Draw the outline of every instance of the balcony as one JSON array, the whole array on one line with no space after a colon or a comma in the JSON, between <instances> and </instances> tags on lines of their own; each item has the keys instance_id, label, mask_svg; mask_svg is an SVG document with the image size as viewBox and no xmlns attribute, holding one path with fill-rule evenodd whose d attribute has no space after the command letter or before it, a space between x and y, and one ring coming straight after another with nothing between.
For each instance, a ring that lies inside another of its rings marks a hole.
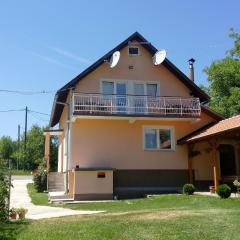
<instances>
[{"instance_id":1,"label":"balcony","mask_svg":"<svg viewBox=\"0 0 240 240\"><path fill-rule=\"evenodd\" d=\"M126 95L113 95L93 94L73 93L73 114L76 115L109 116L131 116L154 117L177 118L196 118L200 117L201 112L201 108L199 98L168 97L154 97L148 96Z\"/></svg>"}]
</instances>

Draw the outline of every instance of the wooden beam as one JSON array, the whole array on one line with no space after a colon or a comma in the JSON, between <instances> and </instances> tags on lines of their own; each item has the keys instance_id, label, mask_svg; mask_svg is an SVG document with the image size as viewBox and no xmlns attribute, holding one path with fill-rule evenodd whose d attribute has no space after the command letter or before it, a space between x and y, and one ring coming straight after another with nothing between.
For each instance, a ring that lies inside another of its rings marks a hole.
<instances>
[{"instance_id":1,"label":"wooden beam","mask_svg":"<svg viewBox=\"0 0 240 240\"><path fill-rule=\"evenodd\" d=\"M188 149L188 165L189 179L189 183L193 183L193 176L192 161L192 156L193 146L194 148L193 144L189 144L187 145Z\"/></svg>"},{"instance_id":2,"label":"wooden beam","mask_svg":"<svg viewBox=\"0 0 240 240\"><path fill-rule=\"evenodd\" d=\"M214 181L214 185L215 191L216 191L219 184L219 166L217 156L217 152L218 146L217 139L213 139L210 144L211 144L212 150L213 167L213 173Z\"/></svg>"},{"instance_id":3,"label":"wooden beam","mask_svg":"<svg viewBox=\"0 0 240 240\"><path fill-rule=\"evenodd\" d=\"M45 146L44 159L46 160L47 164L47 172L51 171L50 170L50 133L46 133L45 136Z\"/></svg>"}]
</instances>

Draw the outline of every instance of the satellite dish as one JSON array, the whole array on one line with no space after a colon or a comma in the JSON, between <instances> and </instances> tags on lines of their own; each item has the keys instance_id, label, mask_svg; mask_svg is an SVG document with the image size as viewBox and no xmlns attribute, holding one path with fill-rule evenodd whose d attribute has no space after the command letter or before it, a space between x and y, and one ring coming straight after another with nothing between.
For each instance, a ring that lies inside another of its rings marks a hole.
<instances>
[{"instance_id":1,"label":"satellite dish","mask_svg":"<svg viewBox=\"0 0 240 240\"><path fill-rule=\"evenodd\" d=\"M153 64L155 65L159 65L165 60L166 56L166 50L162 49L164 50L160 50L156 52L152 59L153 60Z\"/></svg>"},{"instance_id":2,"label":"satellite dish","mask_svg":"<svg viewBox=\"0 0 240 240\"><path fill-rule=\"evenodd\" d=\"M120 58L120 52L119 51L115 51L112 55L110 61L109 62L110 68L114 68L118 63Z\"/></svg>"}]
</instances>

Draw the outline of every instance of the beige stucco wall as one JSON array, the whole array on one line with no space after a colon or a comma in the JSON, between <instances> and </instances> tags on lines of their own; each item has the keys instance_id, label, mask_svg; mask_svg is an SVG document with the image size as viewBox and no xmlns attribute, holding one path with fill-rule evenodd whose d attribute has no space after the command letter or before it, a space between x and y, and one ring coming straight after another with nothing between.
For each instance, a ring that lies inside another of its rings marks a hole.
<instances>
[{"instance_id":1,"label":"beige stucco wall","mask_svg":"<svg viewBox=\"0 0 240 240\"><path fill-rule=\"evenodd\" d=\"M136 57L128 56L128 47L123 48L121 51L121 55L120 60L118 64L115 68L111 69L107 63L104 63L94 71L88 75L77 84L75 91L83 92L88 93L100 93L100 84L101 80L105 80L109 79L114 80L127 80L150 81L157 81L160 85L160 96L181 96L188 97L190 96L190 92L186 86L180 81L167 69L162 65L154 66L152 62L152 55L146 50L141 46L139 46L140 48L141 55ZM134 70L129 70L129 64L134 66Z\"/></svg>"},{"instance_id":2,"label":"beige stucco wall","mask_svg":"<svg viewBox=\"0 0 240 240\"><path fill-rule=\"evenodd\" d=\"M194 145L194 150L200 152L200 154L192 158L192 163L195 174L195 179L198 180L213 180L213 157L212 152L208 143L209 142L202 142Z\"/></svg>"},{"instance_id":3,"label":"beige stucco wall","mask_svg":"<svg viewBox=\"0 0 240 240\"><path fill-rule=\"evenodd\" d=\"M169 126L174 127L174 136L176 141L196 129L207 123L212 119L204 114L202 121L170 120L138 120L132 124L127 120L119 120L78 119L73 123L72 130L72 154L71 169L78 165L81 167L104 167L102 166L112 167L118 169L188 169L188 155L186 145L181 146L176 144L176 148L175 151L148 151L143 149L143 130L144 126Z\"/></svg>"},{"instance_id":4,"label":"beige stucco wall","mask_svg":"<svg viewBox=\"0 0 240 240\"><path fill-rule=\"evenodd\" d=\"M127 120L108 120L78 119L72 123L71 132L71 162L69 170L77 165L85 167L92 166L108 166L120 169L187 169L187 163L188 159L186 146L182 146L176 145L176 150L168 152L152 151L143 151L143 125L169 126L173 126L175 130L175 141L197 129L212 121L212 118L203 113L200 120L192 121L188 120L138 120L132 124ZM141 56L133 57L128 56L128 48L121 49L121 57L119 63L115 68L111 69L107 63L102 64L98 69L89 74L77 84L75 91L90 93L99 93L101 80L105 80L152 81L157 81L160 85L160 96L174 96L191 97L190 90L167 69L163 65L155 66L152 63L152 55L141 46L140 47ZM209 166L201 161L196 161L195 167L199 170L196 176L200 179L207 179L211 173L204 169ZM65 106L60 121L60 128L66 129L67 110ZM65 139L63 134L63 157L63 166L66 166L66 155L64 152ZM133 66L134 70L129 70L129 65ZM70 96L68 96L68 103L70 100Z\"/></svg>"},{"instance_id":5,"label":"beige stucco wall","mask_svg":"<svg viewBox=\"0 0 240 240\"><path fill-rule=\"evenodd\" d=\"M111 171L104 171L101 170L97 171L75 171L75 179L74 190L74 194L112 194L113 192L113 172ZM98 172L105 172L105 178L98 178L97 175Z\"/></svg>"}]
</instances>

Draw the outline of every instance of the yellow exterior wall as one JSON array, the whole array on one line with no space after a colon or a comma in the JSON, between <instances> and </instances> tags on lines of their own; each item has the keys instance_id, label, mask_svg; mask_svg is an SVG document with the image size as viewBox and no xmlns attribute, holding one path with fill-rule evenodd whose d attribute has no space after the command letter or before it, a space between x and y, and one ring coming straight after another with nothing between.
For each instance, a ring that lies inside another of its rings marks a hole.
<instances>
[{"instance_id":1,"label":"yellow exterior wall","mask_svg":"<svg viewBox=\"0 0 240 240\"><path fill-rule=\"evenodd\" d=\"M75 168L77 164L81 167L112 167L118 169L188 169L188 157L187 148L184 144L183 146L177 145L175 151L151 151L143 149L143 130L144 126L173 126L175 134L175 142L179 139L210 121L212 119L205 115L201 121L196 122L181 120L167 120L138 120L132 124L127 120L116 120L78 119L73 123L72 130L72 155L71 168Z\"/></svg>"},{"instance_id":2,"label":"yellow exterior wall","mask_svg":"<svg viewBox=\"0 0 240 240\"><path fill-rule=\"evenodd\" d=\"M104 171L101 170L97 171L75 171L75 175L74 194L113 194L113 172L111 171ZM97 178L97 173L100 172L105 172L105 178Z\"/></svg>"},{"instance_id":3,"label":"yellow exterior wall","mask_svg":"<svg viewBox=\"0 0 240 240\"><path fill-rule=\"evenodd\" d=\"M162 65L154 66L152 62L152 57L150 53L141 46L139 46L140 48L141 55L133 57L128 55L128 47L123 48L121 51L121 55L120 60L118 64L115 68L111 69L107 63L104 63L96 69L96 70L89 74L76 85L76 91L87 93L100 93L100 84L101 80L105 80L109 79L114 80L127 80L150 81L157 81L160 85L160 96L177 96L190 97L190 90L167 69ZM129 65L133 65L134 69L129 71Z\"/></svg>"},{"instance_id":4,"label":"yellow exterior wall","mask_svg":"<svg viewBox=\"0 0 240 240\"><path fill-rule=\"evenodd\" d=\"M175 141L214 120L203 112L200 120L193 121L187 120L138 120L131 125L128 120L95 120L91 119L87 120L79 119L72 123L71 138L71 160L70 169L77 165L85 167L94 166L108 166L119 169L187 169L188 154L186 146L180 146L176 145L176 150L168 152L154 151L143 151L143 125L172 126L175 128ZM191 97L191 93L189 89L167 69L163 65L155 66L152 63L152 55L140 45L140 56L134 57L128 56L128 46L121 50L121 57L119 63L115 68L111 69L107 63L104 63L94 71L89 74L76 85L75 91L89 93L99 93L101 80L118 80L155 81L160 83L160 96L174 96ZM212 169L209 170L209 163L201 160L208 156L201 155L193 163L197 171L196 178L200 179L212 179L211 173ZM61 159L62 159L63 170L66 170L65 135L63 132L62 145L63 150ZM60 128L66 129L67 109L65 106L60 121ZM134 70L129 70L129 65L133 66ZM67 102L70 103L70 95Z\"/></svg>"},{"instance_id":5,"label":"yellow exterior wall","mask_svg":"<svg viewBox=\"0 0 240 240\"><path fill-rule=\"evenodd\" d=\"M198 180L212 180L213 178L213 165L212 152L210 151L210 147L208 143L206 142L201 142L203 143L198 143L194 146L194 150L199 151L200 153L200 154L192 158L193 168L195 171L195 179Z\"/></svg>"}]
</instances>

